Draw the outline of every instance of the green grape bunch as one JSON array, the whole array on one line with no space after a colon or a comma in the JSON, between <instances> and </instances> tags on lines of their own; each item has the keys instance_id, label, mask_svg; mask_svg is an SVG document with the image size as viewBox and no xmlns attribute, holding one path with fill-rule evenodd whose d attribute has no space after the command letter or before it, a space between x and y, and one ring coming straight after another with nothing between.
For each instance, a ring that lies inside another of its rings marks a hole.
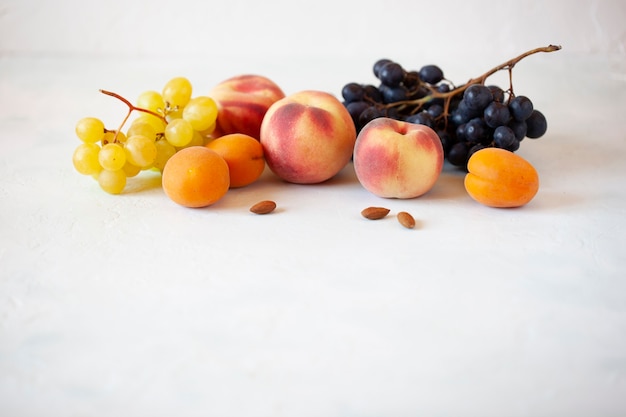
<instances>
[{"instance_id":1,"label":"green grape bunch","mask_svg":"<svg viewBox=\"0 0 626 417\"><path fill-rule=\"evenodd\" d=\"M192 97L193 90L190 81L183 77L176 77L169 80L160 92L151 90L141 93L134 104L116 93L100 89L103 94L117 98L128 106L128 112L117 129L107 129L102 120L95 117L85 117L76 122L75 133L81 142L73 153L73 165L78 173L93 177L104 191L111 194L121 194L126 187L127 179L138 175L141 171L154 170L162 172L168 160L178 151L187 147L205 145L211 138L218 115L218 106L212 98L207 96ZM135 112L140 113L132 121L126 130L122 130L130 117Z\"/></svg>"}]
</instances>

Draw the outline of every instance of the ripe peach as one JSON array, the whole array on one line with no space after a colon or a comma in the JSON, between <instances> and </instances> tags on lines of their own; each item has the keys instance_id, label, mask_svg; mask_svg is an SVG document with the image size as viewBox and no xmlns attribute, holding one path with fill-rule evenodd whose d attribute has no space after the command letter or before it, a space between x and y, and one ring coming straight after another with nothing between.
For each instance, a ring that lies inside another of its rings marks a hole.
<instances>
[{"instance_id":1,"label":"ripe peach","mask_svg":"<svg viewBox=\"0 0 626 417\"><path fill-rule=\"evenodd\" d=\"M331 94L321 91L305 90L279 100L270 107L262 123L260 139L268 166L276 175L288 182L304 184L320 183L334 177L350 160L356 138L356 130L350 115L341 102Z\"/></svg>"},{"instance_id":2,"label":"ripe peach","mask_svg":"<svg viewBox=\"0 0 626 417\"><path fill-rule=\"evenodd\" d=\"M259 75L248 74L234 77L225 80L216 85L208 95L218 104L218 114L215 128L212 133L213 138L234 133L242 133L253 137L258 140L260 136L260 128L264 115L273 103L285 97L284 93L276 83L269 79Z\"/></svg>"},{"instance_id":3,"label":"ripe peach","mask_svg":"<svg viewBox=\"0 0 626 417\"><path fill-rule=\"evenodd\" d=\"M216 152L222 156L229 166L230 180L230 188L244 187L254 182L260 177L264 170L265 166L265 161L262 146L258 140L250 136L238 133L234 133L220 137L209 142L206 147Z\"/></svg>"},{"instance_id":4,"label":"ripe peach","mask_svg":"<svg viewBox=\"0 0 626 417\"><path fill-rule=\"evenodd\" d=\"M203 146L193 146L182 149L169 158L162 172L162 187L168 197L173 201L183 206L194 208L209 206L223 197L229 189L229 169L225 160L217 153Z\"/></svg>"},{"instance_id":5,"label":"ripe peach","mask_svg":"<svg viewBox=\"0 0 626 417\"><path fill-rule=\"evenodd\" d=\"M464 184L467 191L473 199L487 206L500 208L513 207L518 207L526 204L532 200L538 191L539 185L539 179L537 171L528 161L513 152L497 148L486 148L478 151L471 156L468 162L468 173L465 177Z\"/></svg>"},{"instance_id":6,"label":"ripe peach","mask_svg":"<svg viewBox=\"0 0 626 417\"><path fill-rule=\"evenodd\" d=\"M357 137L354 153L354 168L358 179L365 189L380 197L405 199L418 197L429 191L435 184L443 168L444 156L441 142L435 131L427 126L388 118L377 118L365 125Z\"/></svg>"}]
</instances>

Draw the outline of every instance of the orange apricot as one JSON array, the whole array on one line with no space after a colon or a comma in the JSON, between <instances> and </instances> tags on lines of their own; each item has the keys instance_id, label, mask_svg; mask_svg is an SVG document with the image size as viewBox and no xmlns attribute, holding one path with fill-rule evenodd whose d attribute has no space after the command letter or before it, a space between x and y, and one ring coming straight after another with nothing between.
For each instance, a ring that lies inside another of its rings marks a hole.
<instances>
[{"instance_id":1,"label":"orange apricot","mask_svg":"<svg viewBox=\"0 0 626 417\"><path fill-rule=\"evenodd\" d=\"M229 188L230 182L229 170L226 161L217 153L203 146L193 146L179 150L166 163L162 173L162 187L168 197L175 202L183 206L195 208L208 206L218 201L225 195Z\"/></svg>"},{"instance_id":2,"label":"orange apricot","mask_svg":"<svg viewBox=\"0 0 626 417\"><path fill-rule=\"evenodd\" d=\"M528 161L518 155L506 150L497 148L486 148L478 151L471 156L468 162L468 172L465 177L464 184L467 191L474 200L488 206L502 208L522 206L531 201L537 193L539 186L539 179L537 171Z\"/></svg>"},{"instance_id":3,"label":"orange apricot","mask_svg":"<svg viewBox=\"0 0 626 417\"><path fill-rule=\"evenodd\" d=\"M244 187L256 181L264 171L265 163L263 148L260 142L252 136L240 133L233 133L218 138L209 142L206 147L216 152L222 156L229 166L230 180L230 188Z\"/></svg>"}]
</instances>

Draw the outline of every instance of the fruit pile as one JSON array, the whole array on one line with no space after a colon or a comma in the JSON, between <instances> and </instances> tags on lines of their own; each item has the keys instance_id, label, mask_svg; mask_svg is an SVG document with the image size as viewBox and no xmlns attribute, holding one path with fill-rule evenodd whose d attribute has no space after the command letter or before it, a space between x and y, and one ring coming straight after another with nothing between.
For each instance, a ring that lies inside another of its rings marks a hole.
<instances>
[{"instance_id":1,"label":"fruit pile","mask_svg":"<svg viewBox=\"0 0 626 417\"><path fill-rule=\"evenodd\" d=\"M426 65L419 70L409 71L390 59L380 59L373 65L373 73L381 84L377 85L352 82L345 84L341 91L344 105L350 114L358 132L374 118L385 117L428 126L437 132L442 144L447 162L465 169L471 155L482 148L495 147L514 152L520 147L520 143L525 137L535 139L541 137L547 129L546 117L536 108L528 97L514 94L511 77L513 66L523 58L536 52L550 52L561 48L557 46L550 46L529 51L492 69L486 73L457 87L444 77L442 69L435 65ZM488 77L501 70L508 70L511 84L506 90L486 83Z\"/></svg>"},{"instance_id":2,"label":"fruit pile","mask_svg":"<svg viewBox=\"0 0 626 417\"><path fill-rule=\"evenodd\" d=\"M302 184L317 184L335 177L352 159L357 179L365 189L380 197L405 199L418 197L428 192L436 183L445 161L468 170L465 186L470 196L483 204L496 207L512 207L526 204L537 193L539 178L533 167L514 154L525 137L538 138L547 131L546 119L526 96L514 95L511 77L513 67L522 59L534 53L556 51L561 47L551 45L529 51L498 66L458 87L445 78L442 70L434 65L423 66L419 71L408 71L396 62L383 58L374 64L374 74L380 82L379 86L349 83L342 88L343 101L326 91L303 90L287 96L274 82L260 75L241 75L222 81L205 95L193 96L192 84L184 76L170 79L160 91L145 91L133 103L113 91L100 91L123 102L129 109L119 126L111 130L98 118L86 117L78 121L74 130L81 141L73 155L74 168L80 173L95 178L102 189L111 194L123 193L128 179L148 169L161 172L163 192L174 202L187 207L205 207L221 199L229 189L247 186L259 179L266 166L278 177L287 182ZM508 70L510 85L506 90L486 83L487 78L500 70ZM270 201L250 211L259 214L272 212L276 204Z\"/></svg>"}]
</instances>

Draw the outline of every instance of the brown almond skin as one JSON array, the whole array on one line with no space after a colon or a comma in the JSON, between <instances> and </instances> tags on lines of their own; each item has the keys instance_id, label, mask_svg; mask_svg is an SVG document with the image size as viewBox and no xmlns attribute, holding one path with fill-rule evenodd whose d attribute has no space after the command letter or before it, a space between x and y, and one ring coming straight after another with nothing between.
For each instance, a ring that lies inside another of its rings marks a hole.
<instances>
[{"instance_id":1,"label":"brown almond skin","mask_svg":"<svg viewBox=\"0 0 626 417\"><path fill-rule=\"evenodd\" d=\"M257 214L266 214L270 213L275 210L276 206L276 202L269 200L264 200L255 204L251 207L250 208L250 212Z\"/></svg>"},{"instance_id":2,"label":"brown almond skin","mask_svg":"<svg viewBox=\"0 0 626 417\"><path fill-rule=\"evenodd\" d=\"M397 218L400 224L405 227L410 229L414 228L416 223L414 218L410 213L402 211L397 214Z\"/></svg>"},{"instance_id":3,"label":"brown almond skin","mask_svg":"<svg viewBox=\"0 0 626 417\"><path fill-rule=\"evenodd\" d=\"M376 220L384 218L390 211L391 210L383 207L369 207L361 211L362 216L368 219L372 220Z\"/></svg>"}]
</instances>

